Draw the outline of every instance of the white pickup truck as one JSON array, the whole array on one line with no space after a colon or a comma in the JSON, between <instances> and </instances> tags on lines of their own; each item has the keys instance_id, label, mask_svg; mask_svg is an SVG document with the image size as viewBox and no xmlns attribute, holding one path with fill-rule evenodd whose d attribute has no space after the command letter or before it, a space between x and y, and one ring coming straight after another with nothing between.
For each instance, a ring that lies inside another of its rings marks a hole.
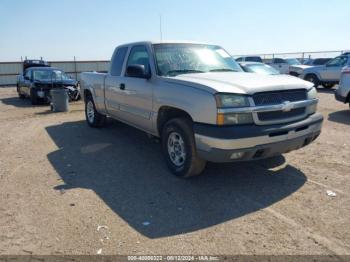
<instances>
[{"instance_id":1,"label":"white pickup truck","mask_svg":"<svg viewBox=\"0 0 350 262\"><path fill-rule=\"evenodd\" d=\"M185 177L200 174L203 170L207 161L218 162L244 161L271 157L297 149L307 145L317 138L320 133L323 120L322 114L316 113L318 99L316 90L311 83L291 76L283 75L266 76L253 73L245 73L230 55L220 46L197 43L172 43L139 42L122 45L116 48L112 57L110 70L108 74L94 73L81 73L81 90L85 104L86 122L93 127L101 127L108 116L129 124L161 139L162 149L167 164L171 171L178 176Z\"/></svg>"}]
</instances>

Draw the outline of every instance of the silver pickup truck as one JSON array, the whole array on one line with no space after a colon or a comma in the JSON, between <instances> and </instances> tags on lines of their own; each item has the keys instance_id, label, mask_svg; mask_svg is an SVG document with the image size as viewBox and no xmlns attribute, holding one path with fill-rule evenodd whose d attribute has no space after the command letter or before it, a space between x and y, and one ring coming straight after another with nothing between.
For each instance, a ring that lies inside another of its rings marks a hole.
<instances>
[{"instance_id":1,"label":"silver pickup truck","mask_svg":"<svg viewBox=\"0 0 350 262\"><path fill-rule=\"evenodd\" d=\"M81 89L85 105L86 121L92 127L101 127L108 116L129 124L161 139L162 151L168 166L175 175L185 177L200 174L205 167L206 161L219 162L244 161L267 158L306 146L320 135L323 117L316 111L318 101L316 90L311 83L291 76L283 75L266 76L253 73L245 73L230 55L221 46L197 43L173 43L138 42L122 45L116 48L112 57L109 73L81 73Z\"/></svg>"}]
</instances>

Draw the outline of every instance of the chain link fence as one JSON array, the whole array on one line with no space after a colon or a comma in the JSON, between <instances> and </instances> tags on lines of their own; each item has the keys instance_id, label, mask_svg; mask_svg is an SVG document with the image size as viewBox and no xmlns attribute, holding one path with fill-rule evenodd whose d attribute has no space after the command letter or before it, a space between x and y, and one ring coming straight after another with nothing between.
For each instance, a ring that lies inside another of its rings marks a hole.
<instances>
[{"instance_id":1,"label":"chain link fence","mask_svg":"<svg viewBox=\"0 0 350 262\"><path fill-rule=\"evenodd\" d=\"M350 50L334 50L332 51L326 51L306 52L299 52L279 53L267 53L259 54L239 55L233 55L234 58L244 57L251 56L258 56L265 60L276 58L284 58L282 59L291 58L295 58L303 62L309 59L324 58L332 58L338 56L347 52L350 52Z\"/></svg>"}]
</instances>

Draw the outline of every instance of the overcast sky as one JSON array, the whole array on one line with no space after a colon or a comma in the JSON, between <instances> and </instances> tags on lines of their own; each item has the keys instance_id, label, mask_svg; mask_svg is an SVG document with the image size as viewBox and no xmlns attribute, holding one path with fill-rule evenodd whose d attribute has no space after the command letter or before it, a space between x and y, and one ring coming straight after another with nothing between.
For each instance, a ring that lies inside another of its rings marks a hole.
<instances>
[{"instance_id":1,"label":"overcast sky","mask_svg":"<svg viewBox=\"0 0 350 262\"><path fill-rule=\"evenodd\" d=\"M80 0L0 0L0 61L18 61L21 57L36 58L42 57L47 60L69 60L76 56L78 60L101 59L109 59L116 45L123 43L142 40L160 40L159 15L162 14L163 39L176 40L192 40L220 44L232 54L247 54L281 52L335 50L350 49L350 35L349 30L350 0L291 0L218 0L214 1L206 0L151 0L147 1L135 0L124 1Z\"/></svg>"}]
</instances>

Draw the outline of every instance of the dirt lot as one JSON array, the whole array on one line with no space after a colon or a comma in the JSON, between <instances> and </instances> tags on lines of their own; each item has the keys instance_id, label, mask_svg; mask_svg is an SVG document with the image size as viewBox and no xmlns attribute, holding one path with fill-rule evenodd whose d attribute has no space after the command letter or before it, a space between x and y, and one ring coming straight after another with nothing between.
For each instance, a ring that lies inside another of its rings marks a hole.
<instances>
[{"instance_id":1,"label":"dirt lot","mask_svg":"<svg viewBox=\"0 0 350 262\"><path fill-rule=\"evenodd\" d=\"M320 104L319 108L325 118L324 128L320 137L310 146L271 161L235 164L209 164L204 175L190 180L177 179L169 173L162 159L160 145L139 131L115 121L109 121L108 126L102 129L90 129L85 122L82 102L71 104L70 113L51 113L47 105L32 107L29 101L18 99L14 88L0 88L0 254L96 254L99 249L102 254L327 254L350 254L350 111L346 105L336 102L332 91L319 90ZM326 194L327 189L336 192L335 198Z\"/></svg>"}]
</instances>

